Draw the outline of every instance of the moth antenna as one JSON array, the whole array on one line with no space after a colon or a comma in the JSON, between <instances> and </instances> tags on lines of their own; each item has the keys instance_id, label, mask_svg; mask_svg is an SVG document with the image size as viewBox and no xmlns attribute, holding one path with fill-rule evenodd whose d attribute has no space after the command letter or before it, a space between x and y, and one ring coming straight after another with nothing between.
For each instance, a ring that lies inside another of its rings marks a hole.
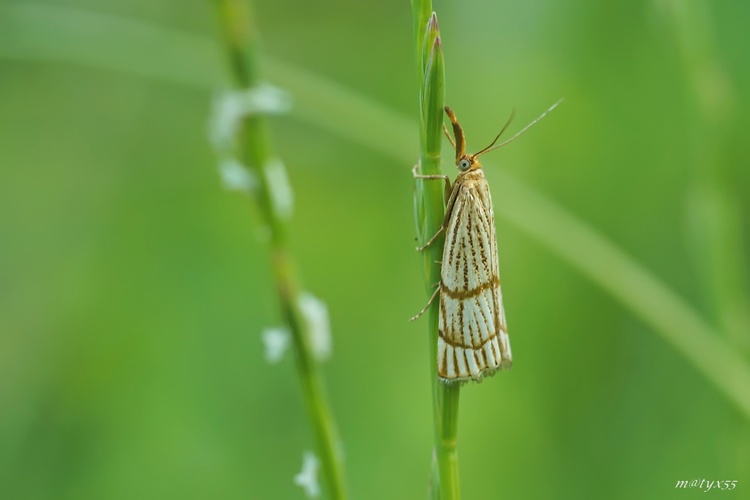
<instances>
[{"instance_id":1,"label":"moth antenna","mask_svg":"<svg viewBox=\"0 0 750 500\"><path fill-rule=\"evenodd\" d=\"M486 148L479 153L477 153L474 157L487 152L497 149L506 145L511 142L517 138L527 130L538 122L559 105L564 99L560 99L544 112L539 116L514 135L507 140L493 147Z\"/></svg>"},{"instance_id":2,"label":"moth antenna","mask_svg":"<svg viewBox=\"0 0 750 500\"><path fill-rule=\"evenodd\" d=\"M513 109L510 116L500 131L494 139L491 144L472 156L474 158L490 150L507 128L511 122L515 115L515 109Z\"/></svg>"}]
</instances>

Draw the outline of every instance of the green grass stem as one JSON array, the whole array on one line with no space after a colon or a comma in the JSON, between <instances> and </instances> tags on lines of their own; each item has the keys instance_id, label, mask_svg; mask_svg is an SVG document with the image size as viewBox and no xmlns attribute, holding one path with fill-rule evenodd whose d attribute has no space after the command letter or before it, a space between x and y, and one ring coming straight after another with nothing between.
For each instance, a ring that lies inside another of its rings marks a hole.
<instances>
[{"instance_id":1,"label":"green grass stem","mask_svg":"<svg viewBox=\"0 0 750 500\"><path fill-rule=\"evenodd\" d=\"M284 321L292 334L297 367L308 415L315 436L317 453L321 462L325 485L332 499L345 499L344 469L339 438L333 416L325 396L324 386L311 345L308 323L299 307L299 288L291 256L287 247L285 222L272 201L274 185L266 169L275 159L265 117L260 114L245 117L239 132L242 144L240 155L244 164L254 172L259 180L258 187L254 192L265 222L270 230L270 246L272 266ZM228 54L234 83L240 89L252 89L260 83L258 37L249 4L244 0L215 0L224 37L224 45Z\"/></svg>"},{"instance_id":2,"label":"green grass stem","mask_svg":"<svg viewBox=\"0 0 750 500\"><path fill-rule=\"evenodd\" d=\"M431 12L431 1L413 0L414 35L419 87L420 119L420 172L427 175L440 174L443 114L445 87L445 64L436 13ZM429 369L432 388L433 421L434 431L434 452L437 468L432 470L439 475L431 481L433 497L447 500L460 499L457 450L457 425L460 389L459 384L443 384L437 375L437 356L439 301L435 300L429 307L428 316ZM445 206L443 181L417 179L415 191L415 214L420 245L424 245L438 230L443 223ZM432 296L435 284L440 281L440 266L438 262L442 260L444 238L442 236L423 252L424 274L428 297Z\"/></svg>"}]
</instances>

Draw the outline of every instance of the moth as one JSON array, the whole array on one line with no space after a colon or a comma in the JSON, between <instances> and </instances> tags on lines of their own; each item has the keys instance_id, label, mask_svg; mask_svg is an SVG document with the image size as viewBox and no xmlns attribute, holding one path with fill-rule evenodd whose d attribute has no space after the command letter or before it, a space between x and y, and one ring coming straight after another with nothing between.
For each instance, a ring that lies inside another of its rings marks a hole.
<instances>
[{"instance_id":1,"label":"moth","mask_svg":"<svg viewBox=\"0 0 750 500\"><path fill-rule=\"evenodd\" d=\"M441 264L441 279L427 305L413 320L422 315L439 294L439 312L437 362L438 376L445 382L479 381L501 369L509 369L512 364L512 356L502 298L493 208L490 189L478 156L508 144L558 105L559 101L514 136L499 145L494 145L510 123L512 116L489 146L474 154L467 154L464 132L451 108L446 106L444 110L452 125L455 142L444 125L444 132L455 151L455 162L460 172L452 184L448 175L421 175L414 169L414 177L424 179L443 179L446 184L445 195L447 199L444 222L434 236L419 250L423 250L433 243L441 233L445 232L445 242Z\"/></svg>"}]
</instances>

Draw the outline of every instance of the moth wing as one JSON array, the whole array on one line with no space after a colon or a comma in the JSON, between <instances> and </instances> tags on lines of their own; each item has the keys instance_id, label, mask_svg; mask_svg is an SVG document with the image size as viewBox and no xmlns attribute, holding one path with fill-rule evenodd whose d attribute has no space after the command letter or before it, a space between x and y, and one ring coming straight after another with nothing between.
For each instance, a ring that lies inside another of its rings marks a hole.
<instances>
[{"instance_id":1,"label":"moth wing","mask_svg":"<svg viewBox=\"0 0 750 500\"><path fill-rule=\"evenodd\" d=\"M471 179L467 176L457 179L458 189L448 222L441 271L438 352L438 374L442 379L459 381L471 379L479 380L501 368L510 368L511 354L501 295L493 211L489 187L481 171L476 171Z\"/></svg>"}]
</instances>

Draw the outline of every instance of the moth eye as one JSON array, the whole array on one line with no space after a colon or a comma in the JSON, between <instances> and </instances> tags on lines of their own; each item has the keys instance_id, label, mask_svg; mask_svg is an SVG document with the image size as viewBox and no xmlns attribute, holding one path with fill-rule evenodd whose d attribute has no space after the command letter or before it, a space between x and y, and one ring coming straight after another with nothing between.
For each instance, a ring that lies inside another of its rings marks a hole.
<instances>
[{"instance_id":1,"label":"moth eye","mask_svg":"<svg viewBox=\"0 0 750 500\"><path fill-rule=\"evenodd\" d=\"M470 163L468 159L463 159L459 162L458 166L460 170L465 170L469 168L470 167Z\"/></svg>"}]
</instances>

